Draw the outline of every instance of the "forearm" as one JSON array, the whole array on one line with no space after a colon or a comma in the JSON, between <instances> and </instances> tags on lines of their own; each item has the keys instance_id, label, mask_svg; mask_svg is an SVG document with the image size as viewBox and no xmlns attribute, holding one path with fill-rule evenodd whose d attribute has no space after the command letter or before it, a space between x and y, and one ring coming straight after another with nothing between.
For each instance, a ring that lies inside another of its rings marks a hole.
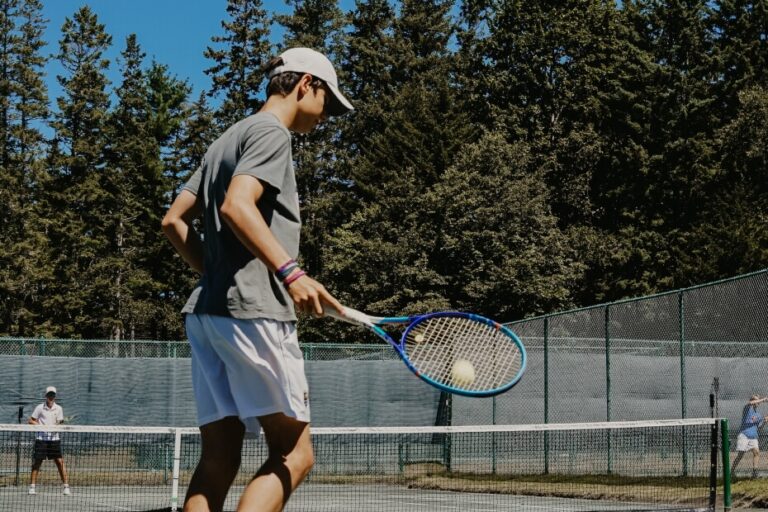
<instances>
[{"instance_id":1,"label":"forearm","mask_svg":"<svg viewBox=\"0 0 768 512\"><path fill-rule=\"evenodd\" d=\"M274 271L288 261L291 257L274 235L256 206L245 203L241 203L222 210L222 217L241 243L253 254L264 262L270 270Z\"/></svg>"},{"instance_id":2,"label":"forearm","mask_svg":"<svg viewBox=\"0 0 768 512\"><path fill-rule=\"evenodd\" d=\"M204 251L202 242L198 234L193 227L182 219L177 220L163 225L163 231L175 249L188 265L196 271L202 274L204 270Z\"/></svg>"},{"instance_id":3,"label":"forearm","mask_svg":"<svg viewBox=\"0 0 768 512\"><path fill-rule=\"evenodd\" d=\"M202 274L204 270L204 252L203 245L198 234L194 229L192 223L201 210L201 206L194 194L184 189L171 206L162 221L162 230L173 246L182 257L193 269Z\"/></svg>"}]
</instances>

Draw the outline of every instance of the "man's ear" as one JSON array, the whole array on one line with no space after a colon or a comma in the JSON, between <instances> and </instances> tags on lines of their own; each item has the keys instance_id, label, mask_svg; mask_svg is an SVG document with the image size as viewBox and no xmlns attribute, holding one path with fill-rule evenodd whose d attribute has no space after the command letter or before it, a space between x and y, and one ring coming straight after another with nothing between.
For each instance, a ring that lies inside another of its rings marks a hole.
<instances>
[{"instance_id":1,"label":"man's ear","mask_svg":"<svg viewBox=\"0 0 768 512\"><path fill-rule=\"evenodd\" d=\"M312 75L308 74L304 74L300 79L297 85L299 96L299 100L308 93L311 87L311 83L313 79Z\"/></svg>"}]
</instances>

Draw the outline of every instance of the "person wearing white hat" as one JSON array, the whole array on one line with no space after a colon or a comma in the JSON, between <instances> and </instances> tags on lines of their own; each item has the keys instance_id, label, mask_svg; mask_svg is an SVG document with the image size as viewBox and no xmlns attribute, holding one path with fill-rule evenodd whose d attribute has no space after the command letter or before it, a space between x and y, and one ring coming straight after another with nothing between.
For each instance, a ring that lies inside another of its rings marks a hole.
<instances>
[{"instance_id":1,"label":"person wearing white hat","mask_svg":"<svg viewBox=\"0 0 768 512\"><path fill-rule=\"evenodd\" d=\"M307 134L329 116L341 115L354 107L340 91L335 68L326 56L309 48L291 48L269 62L264 70L268 80L266 101L260 111L234 124L210 145L201 163L165 215L161 227L177 251L202 276L182 311L192 351L192 377L202 441L201 458L189 484L184 506L185 512L220 510L238 470L245 431L264 432L270 455L243 492L237 510L281 511L294 489L303 481L315 461L309 434L309 393L296 331L296 311L322 316L326 306L343 313L341 305L323 286L305 273L297 264L300 231L299 200L291 150L291 132ZM195 230L193 220L202 215L203 238Z\"/></svg>"},{"instance_id":2,"label":"person wearing white hat","mask_svg":"<svg viewBox=\"0 0 768 512\"><path fill-rule=\"evenodd\" d=\"M763 397L753 394L742 410L742 417L737 438L736 449L738 453L732 464L731 471L731 479L734 480L736 476L736 469L744 456L748 452L752 452L752 478L756 478L760 454L759 443L759 430L766 420L768 416L764 416L758 412L757 407L760 403L768 402L768 397Z\"/></svg>"},{"instance_id":3,"label":"person wearing white hat","mask_svg":"<svg viewBox=\"0 0 768 512\"><path fill-rule=\"evenodd\" d=\"M42 431L36 433L29 490L29 495L37 494L36 485L38 473L43 461L47 459L52 459L56 465L63 484L63 494L69 496L71 492L68 482L68 477L62 454L60 440L58 432ZM48 386L45 391L46 401L35 408L28 421L31 425L57 425L64 422L63 408L55 403L57 390L54 386Z\"/></svg>"}]
</instances>

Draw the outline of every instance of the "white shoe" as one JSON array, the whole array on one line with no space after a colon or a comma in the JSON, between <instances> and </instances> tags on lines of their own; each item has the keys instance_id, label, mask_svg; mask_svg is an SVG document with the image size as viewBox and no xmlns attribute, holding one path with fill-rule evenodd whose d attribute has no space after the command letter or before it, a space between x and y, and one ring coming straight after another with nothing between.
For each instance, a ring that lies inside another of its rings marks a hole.
<instances>
[{"instance_id":1,"label":"white shoe","mask_svg":"<svg viewBox=\"0 0 768 512\"><path fill-rule=\"evenodd\" d=\"M64 485L63 490L63 495L67 496L71 495L70 487L68 485Z\"/></svg>"},{"instance_id":2,"label":"white shoe","mask_svg":"<svg viewBox=\"0 0 768 512\"><path fill-rule=\"evenodd\" d=\"M29 495L35 495L36 493L36 488L32 486L30 486L28 492Z\"/></svg>"}]
</instances>

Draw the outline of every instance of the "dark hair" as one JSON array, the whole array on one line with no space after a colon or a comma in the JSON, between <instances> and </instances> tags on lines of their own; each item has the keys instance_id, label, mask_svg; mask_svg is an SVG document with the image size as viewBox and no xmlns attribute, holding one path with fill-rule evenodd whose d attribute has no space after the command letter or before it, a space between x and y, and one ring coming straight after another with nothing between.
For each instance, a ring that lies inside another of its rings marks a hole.
<instances>
[{"instance_id":1,"label":"dark hair","mask_svg":"<svg viewBox=\"0 0 768 512\"><path fill-rule=\"evenodd\" d=\"M294 89L301 78L306 73L290 72L285 72L274 76L270 79L267 88L267 97L277 94L284 96L290 93ZM283 64L282 57L274 57L264 66L263 71L267 75L275 68ZM315 90L323 84L322 80L313 76L313 80L310 84Z\"/></svg>"}]
</instances>

